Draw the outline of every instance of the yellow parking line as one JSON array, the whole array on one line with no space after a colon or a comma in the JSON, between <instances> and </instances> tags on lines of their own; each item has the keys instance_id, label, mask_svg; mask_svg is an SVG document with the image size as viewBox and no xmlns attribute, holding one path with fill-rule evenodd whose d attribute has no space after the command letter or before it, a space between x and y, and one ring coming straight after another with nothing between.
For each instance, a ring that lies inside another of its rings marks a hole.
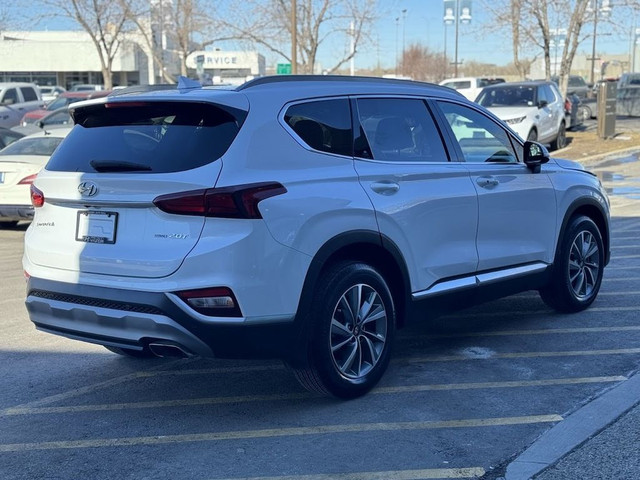
<instances>
[{"instance_id":1,"label":"yellow parking line","mask_svg":"<svg viewBox=\"0 0 640 480\"><path fill-rule=\"evenodd\" d=\"M622 256L612 256L611 258L612 262L614 260L627 259L631 259L640 258L640 255L624 255Z\"/></svg>"},{"instance_id":2,"label":"yellow parking line","mask_svg":"<svg viewBox=\"0 0 640 480\"><path fill-rule=\"evenodd\" d=\"M592 350L584 351L562 351L540 352L499 353L479 356L453 355L432 356L424 357L406 357L401 359L409 363L432 362L454 361L477 360L507 359L522 358L541 358L556 357L579 356L619 355L622 354L636 354L640 353L640 348L633 348L629 349Z\"/></svg>"},{"instance_id":3,"label":"yellow parking line","mask_svg":"<svg viewBox=\"0 0 640 480\"><path fill-rule=\"evenodd\" d=\"M360 472L336 474L320 474L285 476L257 477L246 477L230 479L225 480L419 480L442 479L454 479L475 478L483 476L486 472L482 467L472 467L470 468L431 469L373 472Z\"/></svg>"},{"instance_id":4,"label":"yellow parking line","mask_svg":"<svg viewBox=\"0 0 640 480\"><path fill-rule=\"evenodd\" d=\"M460 338L477 337L512 336L541 335L566 334L585 333L604 333L619 332L640 331L640 325L635 326L603 327L556 328L546 329L514 330L490 331L471 332L444 334L435 334L404 336L398 337L403 340L422 339Z\"/></svg>"},{"instance_id":5,"label":"yellow parking line","mask_svg":"<svg viewBox=\"0 0 640 480\"><path fill-rule=\"evenodd\" d=\"M481 427L502 426L558 422L564 420L559 414L543 415L438 421L374 423L367 423L340 425L324 425L305 427L203 433L197 434L164 435L154 436L87 439L79 440L5 444L0 444L0 452L19 452L41 450L54 450L84 448L143 446L200 442L207 442L231 440L288 437L348 433L381 432Z\"/></svg>"},{"instance_id":6,"label":"yellow parking line","mask_svg":"<svg viewBox=\"0 0 640 480\"><path fill-rule=\"evenodd\" d=\"M612 248L613 251L616 251L621 249L625 249L640 248L640 245L636 244L631 244L633 245L616 245L613 247Z\"/></svg>"},{"instance_id":7,"label":"yellow parking line","mask_svg":"<svg viewBox=\"0 0 640 480\"><path fill-rule=\"evenodd\" d=\"M640 280L640 277L616 277L610 278L605 275L603 282L622 281L636 281Z\"/></svg>"},{"instance_id":8,"label":"yellow parking line","mask_svg":"<svg viewBox=\"0 0 640 480\"><path fill-rule=\"evenodd\" d=\"M136 402L50 407L22 408L18 407L6 409L1 416L33 415L38 414L56 414L121 410L134 409L183 407L258 402L288 401L315 398L311 393L290 393L286 394L252 395L214 397L161 401ZM523 381L487 382L440 384L414 385L390 387L378 387L369 393L373 395L435 391L510 388L598 383L620 382L628 379L623 376L603 376L597 377L565 378Z\"/></svg>"},{"instance_id":9,"label":"yellow parking line","mask_svg":"<svg viewBox=\"0 0 640 480\"><path fill-rule=\"evenodd\" d=\"M610 266L607 266L605 271L622 270L633 270L640 269L640 267L638 266L614 266L608 265Z\"/></svg>"}]
</instances>

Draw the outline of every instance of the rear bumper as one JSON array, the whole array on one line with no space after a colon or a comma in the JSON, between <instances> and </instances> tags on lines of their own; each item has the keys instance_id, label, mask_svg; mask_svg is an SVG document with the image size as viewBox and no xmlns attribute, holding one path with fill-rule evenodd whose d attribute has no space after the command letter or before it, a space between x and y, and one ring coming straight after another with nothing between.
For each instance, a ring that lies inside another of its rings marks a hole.
<instances>
[{"instance_id":1,"label":"rear bumper","mask_svg":"<svg viewBox=\"0 0 640 480\"><path fill-rule=\"evenodd\" d=\"M142 292L103 287L65 283L31 277L28 281L26 305L30 318L38 329L70 338L103 345L139 350L153 343L158 343L177 346L189 355L225 358L287 358L297 336L293 318L273 318L254 323L243 322L243 319L213 318L204 320L199 314L191 315L174 303L169 296L161 292Z\"/></svg>"},{"instance_id":2,"label":"rear bumper","mask_svg":"<svg viewBox=\"0 0 640 480\"><path fill-rule=\"evenodd\" d=\"M34 209L32 205L4 205L0 204L0 221L10 221L31 220L34 215Z\"/></svg>"}]
</instances>

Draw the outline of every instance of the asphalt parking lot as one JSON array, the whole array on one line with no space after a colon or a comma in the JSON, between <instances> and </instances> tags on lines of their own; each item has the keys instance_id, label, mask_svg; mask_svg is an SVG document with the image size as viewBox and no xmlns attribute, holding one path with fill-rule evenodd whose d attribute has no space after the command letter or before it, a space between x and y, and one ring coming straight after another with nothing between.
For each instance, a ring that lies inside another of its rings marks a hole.
<instances>
[{"instance_id":1,"label":"asphalt parking lot","mask_svg":"<svg viewBox=\"0 0 640 480\"><path fill-rule=\"evenodd\" d=\"M640 369L640 162L637 155L602 158L591 165L612 195L612 261L605 271L601 294L590 309L574 316L552 313L532 291L401 330L397 340L394 358L380 385L366 397L346 402L306 394L280 362L204 360L138 360L119 357L100 347L37 332L28 320L24 306L24 281L20 261L25 224L13 230L0 230L2 286L0 293L0 479L124 479L381 480L494 477L501 475L506 464L551 427L558 424L591 399L624 381Z\"/></svg>"}]
</instances>

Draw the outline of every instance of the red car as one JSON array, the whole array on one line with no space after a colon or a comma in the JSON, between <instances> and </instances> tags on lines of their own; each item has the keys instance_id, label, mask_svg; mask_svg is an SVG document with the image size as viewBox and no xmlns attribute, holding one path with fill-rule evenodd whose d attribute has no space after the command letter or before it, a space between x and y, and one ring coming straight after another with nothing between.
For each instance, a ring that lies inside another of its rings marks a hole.
<instances>
[{"instance_id":1,"label":"red car","mask_svg":"<svg viewBox=\"0 0 640 480\"><path fill-rule=\"evenodd\" d=\"M55 100L50 103L43 109L34 110L29 112L24 115L20 123L21 126L26 126L35 122L51 112L58 109L79 101L106 96L112 92L109 90L105 90L101 91L93 91L65 92L60 94Z\"/></svg>"}]
</instances>

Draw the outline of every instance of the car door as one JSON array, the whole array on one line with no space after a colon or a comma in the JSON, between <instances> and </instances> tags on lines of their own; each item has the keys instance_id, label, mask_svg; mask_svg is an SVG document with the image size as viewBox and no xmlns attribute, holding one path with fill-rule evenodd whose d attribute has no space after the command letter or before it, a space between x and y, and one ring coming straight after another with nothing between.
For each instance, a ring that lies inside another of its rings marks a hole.
<instances>
[{"instance_id":1,"label":"car door","mask_svg":"<svg viewBox=\"0 0 640 480\"><path fill-rule=\"evenodd\" d=\"M471 274L475 271L478 259L475 246L477 223L477 196L464 164L450 161L440 130L436 125L427 102L422 98L362 98L352 99L355 139L354 146L355 166L361 185L373 204L380 233L400 248L409 271L413 293L423 291L443 279Z\"/></svg>"},{"instance_id":2,"label":"car door","mask_svg":"<svg viewBox=\"0 0 640 480\"><path fill-rule=\"evenodd\" d=\"M478 271L485 271L530 264L542 263L547 264L552 262L556 235L556 196L551 182L543 167L542 173L533 173L522 161L522 146L497 122L482 112L466 105L444 100L437 102L458 147L457 151L466 166L478 195L478 222L477 249L479 258Z\"/></svg>"},{"instance_id":3,"label":"car door","mask_svg":"<svg viewBox=\"0 0 640 480\"><path fill-rule=\"evenodd\" d=\"M5 90L0 99L0 127L10 128L19 124L22 114L17 108L20 105L21 99L17 88L9 88Z\"/></svg>"},{"instance_id":4,"label":"car door","mask_svg":"<svg viewBox=\"0 0 640 480\"><path fill-rule=\"evenodd\" d=\"M556 117L554 114L552 102L554 97L548 98L544 85L538 85L536 95L538 108L539 126L539 132L538 139L543 142L548 142L554 139L557 132L556 122L555 121Z\"/></svg>"}]
</instances>

